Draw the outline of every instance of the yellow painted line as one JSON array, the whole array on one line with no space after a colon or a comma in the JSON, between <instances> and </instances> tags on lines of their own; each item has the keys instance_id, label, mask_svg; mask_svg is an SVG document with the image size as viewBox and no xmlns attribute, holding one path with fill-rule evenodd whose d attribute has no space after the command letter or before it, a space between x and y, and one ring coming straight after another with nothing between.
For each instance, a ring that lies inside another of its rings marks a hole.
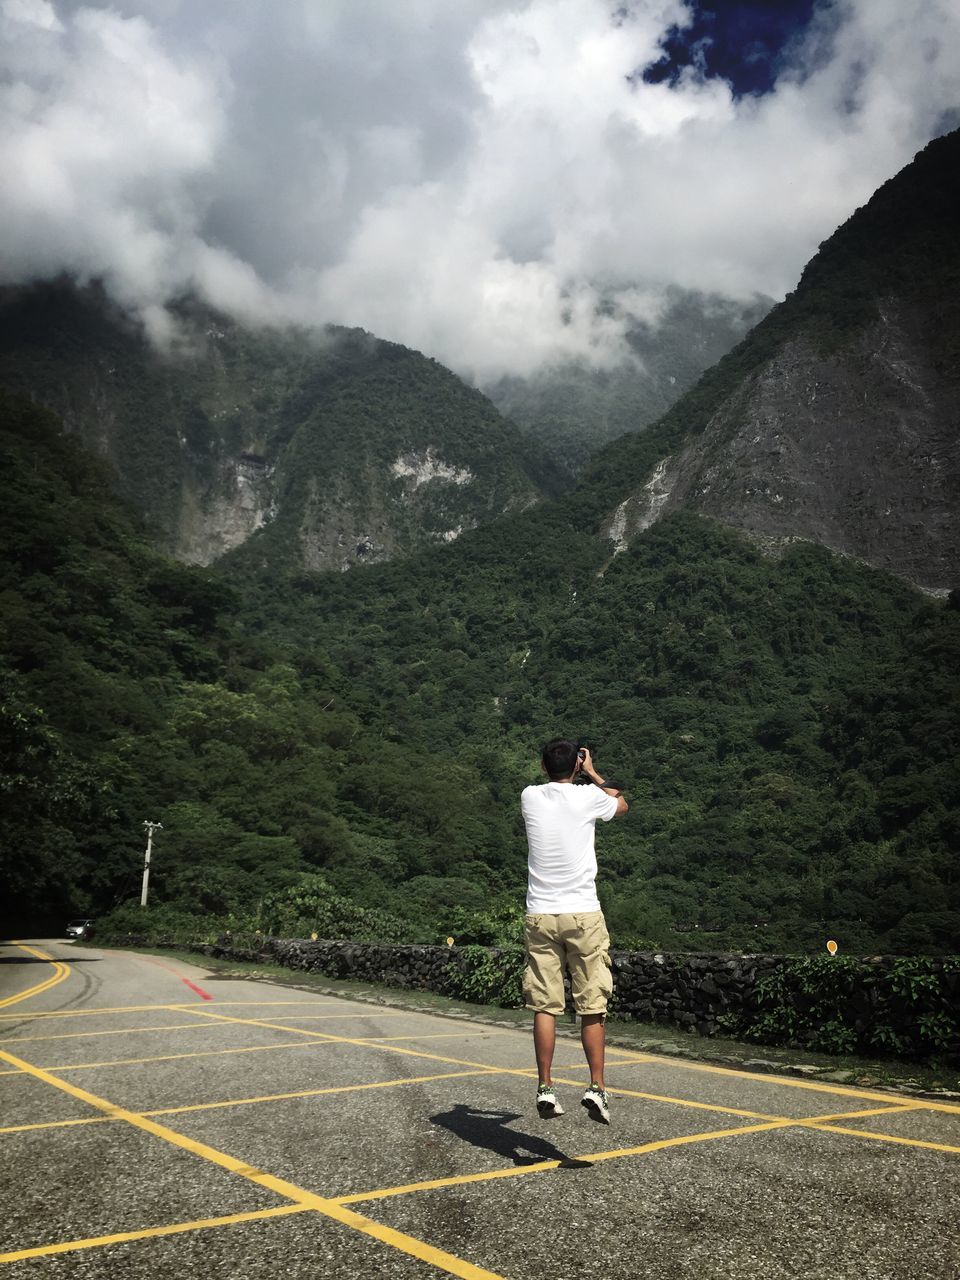
<instances>
[{"instance_id":1,"label":"yellow painted line","mask_svg":"<svg viewBox=\"0 0 960 1280\"><path fill-rule=\"evenodd\" d=\"M315 1210L320 1214L464 1280L504 1280L498 1276L438 1248L357 1214L342 1205L254 1167L226 1153L177 1132L151 1119L117 1106L0 1049L1 1059L104 1113L126 1121L133 1126L251 1182L298 1205Z\"/></svg>"},{"instance_id":2,"label":"yellow painted line","mask_svg":"<svg viewBox=\"0 0 960 1280\"><path fill-rule=\"evenodd\" d=\"M376 1045L401 1041L415 1041L453 1038L454 1039L483 1038L489 1039L498 1036L509 1035L513 1032L501 1031L479 1030L481 1031L462 1032L416 1034L406 1036L379 1036L358 1038L355 1043ZM296 1030L292 1027L283 1027L284 1030Z\"/></svg>"},{"instance_id":3,"label":"yellow painted line","mask_svg":"<svg viewBox=\"0 0 960 1280\"><path fill-rule=\"evenodd\" d=\"M144 1004L112 1007L51 1011L36 1011L29 1014L30 1019L73 1017L94 1017L106 1014L153 1011L171 1011L182 1012L194 1006L181 1003ZM319 997L310 1000L256 1001L216 1001L216 1008L251 1007L272 1007L297 1005L317 1007L319 1005L341 1003L330 999L326 1001ZM0 1021L5 1020L23 1021L25 1016L22 1012L15 1014L0 1014Z\"/></svg>"},{"instance_id":4,"label":"yellow painted line","mask_svg":"<svg viewBox=\"0 0 960 1280\"><path fill-rule=\"evenodd\" d=\"M0 1008L5 1008L22 1001L39 995L64 981L71 973L70 966L57 960L43 952L24 943L12 942L11 945L31 955L52 965L54 969L54 973L44 980L30 987L23 991L0 1000Z\"/></svg>"},{"instance_id":5,"label":"yellow painted line","mask_svg":"<svg viewBox=\"0 0 960 1280\"><path fill-rule=\"evenodd\" d=\"M807 1126L827 1132L903 1145L942 1152L950 1154L960 1154L960 1146L936 1143L924 1140L905 1138L900 1136L842 1127L831 1123L819 1124L812 1120Z\"/></svg>"},{"instance_id":6,"label":"yellow painted line","mask_svg":"<svg viewBox=\"0 0 960 1280\"><path fill-rule=\"evenodd\" d=\"M751 1111L698 1102L694 1100L639 1092L611 1086L608 1092L649 1101L655 1101L702 1110L768 1121L779 1127L805 1122L801 1119L796 1120L773 1117ZM929 1110L932 1105L924 1100L904 1100L900 1102L888 1095L820 1086L817 1090L836 1096L863 1099L885 1104L883 1109L899 1110L904 1109ZM382 1044L383 1050L466 1067L490 1069L491 1065L472 1061L440 1056L391 1044ZM374 1047L378 1046L365 1041L302 1029L301 1035L338 1043ZM498 1073L530 1078L533 1073L529 1069L495 1068ZM272 1024L261 1020L230 1018L230 1021L270 1028ZM188 1011L200 1017L210 1018L217 1016L211 1011L190 1007ZM555 1075L556 1082L580 1087L582 1082L567 1080ZM810 1082L778 1080L783 1084L809 1085ZM734 1077L745 1073L715 1068ZM757 1075L757 1080L768 1081L769 1077ZM298 1029L275 1027L289 1031ZM537 1166L523 1166L530 1169Z\"/></svg>"},{"instance_id":7,"label":"yellow painted line","mask_svg":"<svg viewBox=\"0 0 960 1280\"><path fill-rule=\"evenodd\" d=\"M202 1051L74 1064L46 1064L42 1069L53 1072L58 1072L107 1068L117 1066L143 1064L193 1058L270 1051L291 1048L307 1048L311 1046L299 1041L275 1045L255 1046ZM448 1038L461 1038L455 1033L443 1033L438 1035L430 1035L419 1037L370 1037L346 1041L351 1044L376 1046L394 1040ZM322 1034L303 1030L303 1034L318 1036L314 1044L335 1043L341 1042L337 1037L321 1038ZM274 1029L289 1033L302 1030L296 1027L278 1026ZM225 1025L234 1024L239 1020L217 1017L216 1021ZM487 1035L487 1033L466 1033L466 1037ZM12 1071L0 1071L0 1076L18 1074ZM183 1024L192 1027L202 1024ZM0 1041L0 1043L13 1043L13 1041ZM479 1067L483 1064L468 1064ZM161 1030L173 1028L157 1028Z\"/></svg>"},{"instance_id":8,"label":"yellow painted line","mask_svg":"<svg viewBox=\"0 0 960 1280\"><path fill-rule=\"evenodd\" d=\"M186 1232L291 1215L308 1211L308 1205L291 1204L258 1211L251 1211L225 1216L82 1239L41 1246L0 1254L0 1263L12 1262L34 1257L46 1256L121 1243L173 1235Z\"/></svg>"},{"instance_id":9,"label":"yellow painted line","mask_svg":"<svg viewBox=\"0 0 960 1280\"><path fill-rule=\"evenodd\" d=\"M225 1020L241 1024L299 1034L321 1042L376 1048L382 1046L385 1051L443 1062L453 1065L477 1068L490 1068L492 1064L437 1055L404 1047L393 1043L384 1043L388 1038L338 1036L330 1033L282 1025L260 1019L240 1018L224 1015ZM196 1016L213 1017L213 1012L204 1009L189 1007L186 1011ZM495 1068L510 1074L527 1075L526 1069Z\"/></svg>"},{"instance_id":10,"label":"yellow painted line","mask_svg":"<svg viewBox=\"0 0 960 1280\"><path fill-rule=\"evenodd\" d=\"M265 1028L298 1032L303 1035L324 1042L366 1047L382 1048L386 1051L403 1054L470 1068L491 1069L491 1064L437 1055L404 1047L382 1040L365 1039L334 1036L328 1033L290 1027L280 1027L268 1022L254 1019L228 1018L229 1021ZM768 1120L777 1118L766 1114L647 1093L620 1089L611 1087L609 1091L650 1101L665 1102L697 1109L736 1115L746 1118ZM536 1072L528 1068L495 1067L499 1073L529 1078ZM215 1017L212 1011L191 1008L189 1011L200 1017ZM578 1086L580 1082L564 1079L555 1075L557 1083Z\"/></svg>"},{"instance_id":11,"label":"yellow painted line","mask_svg":"<svg viewBox=\"0 0 960 1280\"><path fill-rule=\"evenodd\" d=\"M562 1161L554 1159L531 1164L499 1169L482 1173L449 1177L353 1194L339 1198L337 1202L345 1205L467 1184L528 1175L559 1168ZM638 1147L619 1149L609 1152L591 1154L572 1158L591 1162L645 1154L671 1147L788 1127L792 1122L788 1120L777 1120L764 1123L702 1134L688 1135L651 1142Z\"/></svg>"},{"instance_id":12,"label":"yellow painted line","mask_svg":"<svg viewBox=\"0 0 960 1280\"><path fill-rule=\"evenodd\" d=\"M0 1038L0 1045L31 1043L60 1040L70 1038L92 1038L122 1035L129 1035L167 1031L202 1028L203 1024L192 1022L180 1024L167 1024L156 1026L127 1028L33 1036L24 1036Z\"/></svg>"},{"instance_id":13,"label":"yellow painted line","mask_svg":"<svg viewBox=\"0 0 960 1280\"><path fill-rule=\"evenodd\" d=\"M389 1088L400 1085L422 1083L446 1079L498 1074L500 1069L490 1068L483 1070L468 1070L442 1073L424 1076L343 1086L298 1091L147 1110L137 1113L150 1117L228 1108L239 1106L374 1089ZM0 1135L43 1129L101 1124L110 1121L113 1117L98 1116L84 1118L22 1124L0 1128Z\"/></svg>"},{"instance_id":14,"label":"yellow painted line","mask_svg":"<svg viewBox=\"0 0 960 1280\"><path fill-rule=\"evenodd\" d=\"M834 1118L830 1116L823 1116L800 1122L786 1117L773 1119L767 1122L700 1134L681 1135L673 1138L657 1140L634 1147L576 1156L571 1158L593 1163L616 1159L640 1156L671 1148L798 1126L814 1126ZM337 1202L345 1205L467 1184L521 1176L559 1168L562 1163L558 1159L467 1175L449 1177L408 1184L340 1197ZM844 1117L875 1115L889 1109L873 1109L865 1112L844 1113ZM904 1108L894 1107L888 1110L900 1110Z\"/></svg>"},{"instance_id":15,"label":"yellow painted line","mask_svg":"<svg viewBox=\"0 0 960 1280\"><path fill-rule=\"evenodd\" d=\"M54 1121L27 1123L0 1128L0 1135L31 1131L35 1130L77 1126L84 1126L109 1122L113 1117L102 1116Z\"/></svg>"},{"instance_id":16,"label":"yellow painted line","mask_svg":"<svg viewBox=\"0 0 960 1280\"><path fill-rule=\"evenodd\" d=\"M54 1039L94 1039L104 1036L141 1036L147 1032L180 1032L204 1030L204 1023L166 1023L156 1027L119 1027L107 1032L60 1032L52 1036L10 1036L0 1037L0 1044L36 1044ZM510 1032L494 1032L494 1030L477 1030L477 1032L453 1032L431 1033L426 1036L399 1036L368 1037L372 1039L456 1039L458 1035L474 1037L479 1036L509 1036ZM334 1018L352 1018L353 1014L333 1014ZM221 1019L225 1028L228 1024L228 1019ZM297 1014L288 1014L289 1018L296 1018ZM315 1021L304 1018L300 1021ZM281 1030L292 1030L284 1026Z\"/></svg>"},{"instance_id":17,"label":"yellow painted line","mask_svg":"<svg viewBox=\"0 0 960 1280\"><path fill-rule=\"evenodd\" d=\"M285 1049L303 1049L312 1047L299 1040L278 1045L251 1046L185 1053L83 1063L77 1064L45 1065L40 1069L58 1073L89 1069L100 1069L126 1065L133 1065L196 1058L233 1055L246 1053L279 1051ZM0 1071L0 1076L22 1074L22 1071Z\"/></svg>"},{"instance_id":18,"label":"yellow painted line","mask_svg":"<svg viewBox=\"0 0 960 1280\"><path fill-rule=\"evenodd\" d=\"M855 1118L862 1119L882 1115L903 1113L921 1109L912 1104L892 1104L887 1106L809 1118L798 1118L793 1122L799 1127L819 1125L838 1120Z\"/></svg>"},{"instance_id":19,"label":"yellow painted line","mask_svg":"<svg viewBox=\"0 0 960 1280\"><path fill-rule=\"evenodd\" d=\"M276 1021L284 1021L295 1019L302 1021L319 1021L338 1020L377 1017L405 1017L405 1011L383 1011L377 1010L371 1013L340 1013L320 1015L291 1014L281 1015L270 1015Z\"/></svg>"},{"instance_id":20,"label":"yellow painted line","mask_svg":"<svg viewBox=\"0 0 960 1280\"><path fill-rule=\"evenodd\" d=\"M843 1086L829 1085L813 1081L787 1078L782 1076L751 1072L666 1057L651 1055L650 1062L659 1065L674 1067L683 1070L722 1075L740 1080L751 1080L770 1085L831 1094L835 1096L856 1098L878 1101L891 1101L891 1095L873 1091ZM909 1099L924 1109L960 1115L960 1105L941 1103L926 1099Z\"/></svg>"},{"instance_id":21,"label":"yellow painted line","mask_svg":"<svg viewBox=\"0 0 960 1280\"><path fill-rule=\"evenodd\" d=\"M396 1086L472 1076L498 1074L497 1068L485 1071L473 1070L450 1072L424 1076L344 1086L331 1087L198 1104L145 1111L140 1114L151 1116L177 1114L238 1106L367 1090L389 1088Z\"/></svg>"}]
</instances>

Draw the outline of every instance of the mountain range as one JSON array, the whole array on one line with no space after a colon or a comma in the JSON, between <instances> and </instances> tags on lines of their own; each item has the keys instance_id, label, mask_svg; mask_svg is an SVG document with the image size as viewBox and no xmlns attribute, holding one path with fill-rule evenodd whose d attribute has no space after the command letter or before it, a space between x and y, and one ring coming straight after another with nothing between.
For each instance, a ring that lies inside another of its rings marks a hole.
<instances>
[{"instance_id":1,"label":"mountain range","mask_svg":"<svg viewBox=\"0 0 960 1280\"><path fill-rule=\"evenodd\" d=\"M798 537L897 574L927 590L946 592L957 585L960 566L960 259L956 212L960 202L960 131L935 140L831 237L807 266L795 292L774 309L671 410L648 437L626 442L594 461L595 478L615 461L618 476L635 476L605 527L618 546L671 510L695 511L742 531L772 551Z\"/></svg>"},{"instance_id":2,"label":"mountain range","mask_svg":"<svg viewBox=\"0 0 960 1280\"><path fill-rule=\"evenodd\" d=\"M117 490L151 523L161 548L190 563L209 564L253 541L248 553L260 564L340 569L414 552L542 499L562 482L559 474L485 398L435 361L359 330L248 330L186 300L170 309L176 339L161 352L95 284L81 288L64 279L0 291L0 384L28 395L60 415L66 427L114 466Z\"/></svg>"},{"instance_id":3,"label":"mountain range","mask_svg":"<svg viewBox=\"0 0 960 1280\"><path fill-rule=\"evenodd\" d=\"M950 231L960 134L932 144L823 246L796 289L651 426L602 447L573 489L481 395L429 360L358 333L250 333L180 304L181 347L161 356L93 289L57 282L6 292L2 316L0 426L5 489L0 580L0 866L11 910L32 921L51 911L106 911L135 892L143 818L164 822L154 876L159 917L191 928L264 927L279 894L289 928L317 929L317 902L349 899L360 914L334 927L409 937L492 941L522 897L524 856L516 793L537 776L536 745L557 732L577 735L628 787L631 815L602 839L599 889L616 942L694 947L708 928L717 946L808 950L835 936L846 949L940 951L960 948L960 727L960 610L951 579L956 533L956 246ZM232 542L212 533L218 493L228 509L254 512ZM231 458L251 467L246 509Z\"/></svg>"}]
</instances>

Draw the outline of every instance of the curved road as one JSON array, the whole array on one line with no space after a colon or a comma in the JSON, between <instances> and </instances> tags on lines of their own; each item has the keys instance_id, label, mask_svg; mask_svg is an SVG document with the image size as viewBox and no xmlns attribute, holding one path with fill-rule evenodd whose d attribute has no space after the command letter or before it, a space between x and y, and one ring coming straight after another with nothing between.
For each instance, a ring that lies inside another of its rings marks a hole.
<instances>
[{"instance_id":1,"label":"curved road","mask_svg":"<svg viewBox=\"0 0 960 1280\"><path fill-rule=\"evenodd\" d=\"M576 1101L586 1081L576 1045L560 1042L557 1072L568 1114L548 1123L535 1116L528 1034L324 996L269 983L222 979L202 968L166 959L54 941L0 944L0 1280L44 1277L177 1277L196 1267L212 1277L457 1277L551 1280L583 1276L649 1280L953 1280L960 1275L960 1106L810 1081L760 1076L617 1050L609 1070L614 1124L592 1125Z\"/></svg>"}]
</instances>

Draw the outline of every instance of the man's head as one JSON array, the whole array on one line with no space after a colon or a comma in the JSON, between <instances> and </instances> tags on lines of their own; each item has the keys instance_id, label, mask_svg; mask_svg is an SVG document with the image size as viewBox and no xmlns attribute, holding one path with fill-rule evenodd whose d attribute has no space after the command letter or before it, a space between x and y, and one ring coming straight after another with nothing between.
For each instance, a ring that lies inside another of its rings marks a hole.
<instances>
[{"instance_id":1,"label":"man's head","mask_svg":"<svg viewBox=\"0 0 960 1280\"><path fill-rule=\"evenodd\" d=\"M571 778L579 767L578 745L574 742L566 739L553 739L542 748L541 759L542 767L551 781L559 781Z\"/></svg>"}]
</instances>

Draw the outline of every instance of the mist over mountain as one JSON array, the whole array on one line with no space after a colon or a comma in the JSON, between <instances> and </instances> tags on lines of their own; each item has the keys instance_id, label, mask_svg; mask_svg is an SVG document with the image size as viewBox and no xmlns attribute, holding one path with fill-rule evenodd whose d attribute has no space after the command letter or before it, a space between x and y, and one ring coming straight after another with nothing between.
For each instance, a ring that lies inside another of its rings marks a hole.
<instances>
[{"instance_id":1,"label":"mist over mountain","mask_svg":"<svg viewBox=\"0 0 960 1280\"><path fill-rule=\"evenodd\" d=\"M576 474L600 447L627 432L638 432L663 415L683 392L690 388L702 373L729 351L769 310L774 300L759 296L751 303L674 288L668 289L647 321L633 314L623 338L631 358L607 368L595 368L583 360L543 368L528 377L504 377L482 388L501 411L571 473Z\"/></svg>"},{"instance_id":2,"label":"mist over mountain","mask_svg":"<svg viewBox=\"0 0 960 1280\"><path fill-rule=\"evenodd\" d=\"M455 539L467 530L539 500L559 479L549 459L538 456L485 398L433 360L359 330L250 329L187 300L170 311L174 340L162 350L95 285L81 289L64 280L0 290L0 384L29 395L59 414L67 427L115 467L118 490L155 528L160 547L189 562L208 564L241 547L259 563L342 569Z\"/></svg>"},{"instance_id":3,"label":"mist over mountain","mask_svg":"<svg viewBox=\"0 0 960 1280\"><path fill-rule=\"evenodd\" d=\"M960 130L933 141L826 242L804 271L796 291L774 310L640 441L624 440L596 459L593 474L598 484L615 461L617 481L634 477L605 524L619 546L656 519L680 509L702 513L774 547L799 537L896 573L925 588L944 591L957 585L960 565L960 253L956 231L960 192Z\"/></svg>"}]
</instances>

